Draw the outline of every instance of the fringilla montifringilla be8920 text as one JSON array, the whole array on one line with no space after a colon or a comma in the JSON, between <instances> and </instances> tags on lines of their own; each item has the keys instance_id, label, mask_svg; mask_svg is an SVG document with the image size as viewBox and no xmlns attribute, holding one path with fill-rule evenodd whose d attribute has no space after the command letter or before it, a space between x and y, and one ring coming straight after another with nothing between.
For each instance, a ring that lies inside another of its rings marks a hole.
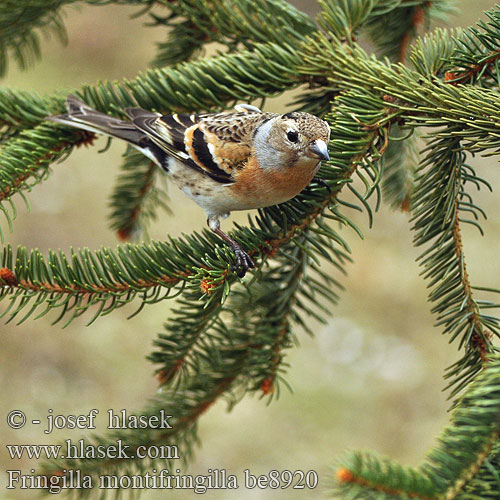
<instances>
[{"instance_id":1,"label":"fringilla montifringilla be8920 text","mask_svg":"<svg viewBox=\"0 0 500 500\"><path fill-rule=\"evenodd\" d=\"M305 188L315 176L322 160L329 159L327 146L331 130L326 122L308 113L294 112L283 114L264 112L251 105L238 105L235 112L204 114L177 114L163 115L138 108L128 108L124 111L131 118L127 122L94 110L72 95L66 100L67 114L49 117L52 121L125 140L162 168L182 191L205 210L209 227L232 247L236 255L238 276L243 276L248 269L255 266L250 256L231 238L221 230L219 219L227 217L231 211L259 208L278 204L289 200Z\"/></svg>"}]
</instances>

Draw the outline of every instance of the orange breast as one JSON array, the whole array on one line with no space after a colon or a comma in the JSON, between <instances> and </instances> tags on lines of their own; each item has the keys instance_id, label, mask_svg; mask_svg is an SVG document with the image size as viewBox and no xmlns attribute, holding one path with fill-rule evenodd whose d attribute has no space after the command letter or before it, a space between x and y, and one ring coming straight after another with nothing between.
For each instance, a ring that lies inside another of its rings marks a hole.
<instances>
[{"instance_id":1,"label":"orange breast","mask_svg":"<svg viewBox=\"0 0 500 500\"><path fill-rule=\"evenodd\" d=\"M234 196L247 203L247 208L258 208L277 204L289 200L305 188L313 178L318 162L313 160L309 163L303 164L298 164L292 167L285 167L281 169L263 169L259 166L255 157L252 157L246 166L235 175L237 181L230 188Z\"/></svg>"}]
</instances>

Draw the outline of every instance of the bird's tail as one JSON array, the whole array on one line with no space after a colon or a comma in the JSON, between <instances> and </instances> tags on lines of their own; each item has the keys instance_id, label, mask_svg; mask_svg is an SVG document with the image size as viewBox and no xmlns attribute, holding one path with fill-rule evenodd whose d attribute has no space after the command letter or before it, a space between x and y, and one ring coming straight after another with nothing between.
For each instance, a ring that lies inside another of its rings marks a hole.
<instances>
[{"instance_id":1,"label":"bird's tail","mask_svg":"<svg viewBox=\"0 0 500 500\"><path fill-rule=\"evenodd\" d=\"M137 147L141 145L141 140L146 136L141 132L129 121L124 121L110 116L95 110L73 95L69 95L66 100L67 113L65 114L47 117L47 119L56 122L89 131L104 134L124 140Z\"/></svg>"}]
</instances>

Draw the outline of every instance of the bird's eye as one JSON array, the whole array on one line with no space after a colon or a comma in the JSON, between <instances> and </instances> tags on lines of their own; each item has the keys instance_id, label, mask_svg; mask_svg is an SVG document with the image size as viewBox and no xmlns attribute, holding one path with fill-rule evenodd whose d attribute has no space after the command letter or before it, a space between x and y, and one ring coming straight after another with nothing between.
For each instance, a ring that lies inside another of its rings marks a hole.
<instances>
[{"instance_id":1,"label":"bird's eye","mask_svg":"<svg viewBox=\"0 0 500 500\"><path fill-rule=\"evenodd\" d=\"M298 133L294 131L288 131L287 133L287 137L290 142L294 143L298 142Z\"/></svg>"}]
</instances>

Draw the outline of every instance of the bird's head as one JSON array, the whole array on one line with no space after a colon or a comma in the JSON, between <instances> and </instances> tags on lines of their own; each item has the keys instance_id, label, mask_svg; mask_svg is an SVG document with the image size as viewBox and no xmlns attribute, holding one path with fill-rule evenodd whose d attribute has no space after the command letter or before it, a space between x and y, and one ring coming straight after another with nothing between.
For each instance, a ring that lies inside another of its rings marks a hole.
<instances>
[{"instance_id":1,"label":"bird's head","mask_svg":"<svg viewBox=\"0 0 500 500\"><path fill-rule=\"evenodd\" d=\"M330 129L327 123L315 116L308 113L298 112L293 112L275 117L269 125L267 141L271 147L281 153L290 155L290 164L318 162L322 160L329 160L329 156L327 147L330 135Z\"/></svg>"}]
</instances>

